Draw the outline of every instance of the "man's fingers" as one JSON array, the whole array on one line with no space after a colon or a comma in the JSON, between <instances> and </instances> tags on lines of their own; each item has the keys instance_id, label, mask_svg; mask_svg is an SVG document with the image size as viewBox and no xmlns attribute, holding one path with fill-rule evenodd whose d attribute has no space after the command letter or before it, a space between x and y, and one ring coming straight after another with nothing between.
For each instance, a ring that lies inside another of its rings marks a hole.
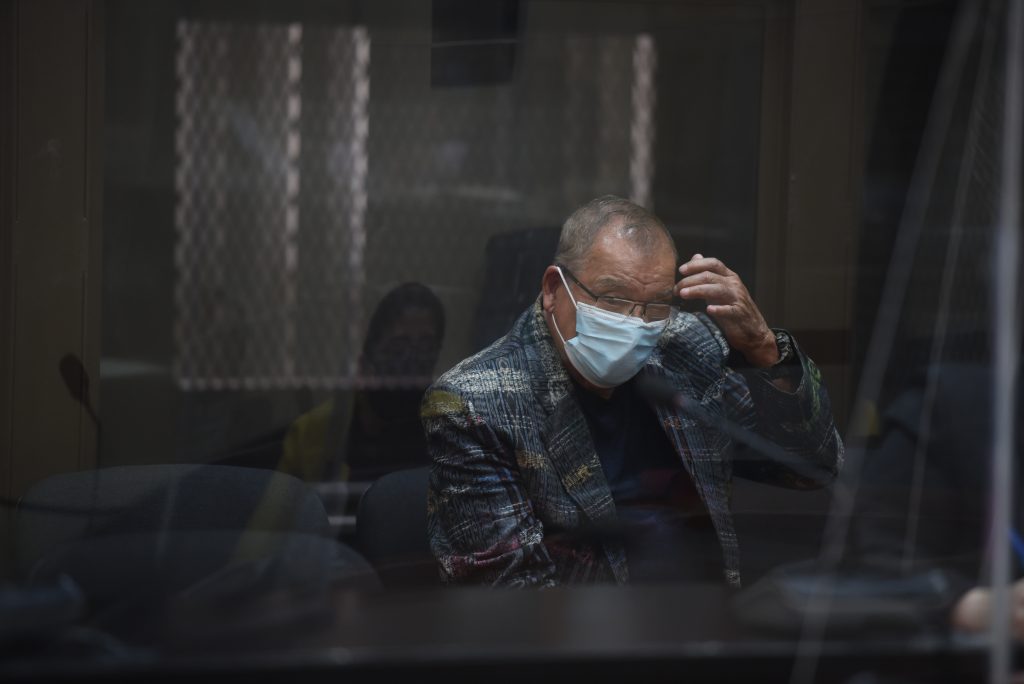
<instances>
[{"instance_id":1,"label":"man's fingers","mask_svg":"<svg viewBox=\"0 0 1024 684\"><path fill-rule=\"evenodd\" d=\"M718 258L707 258L697 254L691 260L682 264L679 268L679 272L684 276L691 275L705 271L709 271L724 276L731 275L731 271Z\"/></svg>"},{"instance_id":2,"label":"man's fingers","mask_svg":"<svg viewBox=\"0 0 1024 684\"><path fill-rule=\"evenodd\" d=\"M711 271L703 271L689 275L676 283L676 288L686 288L715 283L720 283L724 281L726 277Z\"/></svg>"},{"instance_id":3,"label":"man's fingers","mask_svg":"<svg viewBox=\"0 0 1024 684\"><path fill-rule=\"evenodd\" d=\"M709 315L727 317L736 308L727 304L709 304L705 309Z\"/></svg>"},{"instance_id":4,"label":"man's fingers","mask_svg":"<svg viewBox=\"0 0 1024 684\"><path fill-rule=\"evenodd\" d=\"M731 304L710 304L704 308L708 315L714 316L722 322L730 321L730 325L736 326L736 330L745 330L746 326L742 322L744 314L742 307Z\"/></svg>"},{"instance_id":5,"label":"man's fingers","mask_svg":"<svg viewBox=\"0 0 1024 684\"><path fill-rule=\"evenodd\" d=\"M686 300L695 299L703 299L713 303L726 303L734 300L728 287L720 283L711 283L709 284L697 285L681 288L679 292L679 297Z\"/></svg>"}]
</instances>

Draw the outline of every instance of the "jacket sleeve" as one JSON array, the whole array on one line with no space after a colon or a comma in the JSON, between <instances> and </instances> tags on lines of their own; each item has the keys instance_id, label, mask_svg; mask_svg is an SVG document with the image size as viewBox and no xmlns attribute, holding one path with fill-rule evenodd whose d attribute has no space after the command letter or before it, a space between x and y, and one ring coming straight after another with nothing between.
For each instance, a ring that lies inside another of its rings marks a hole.
<instances>
[{"instance_id":1,"label":"jacket sleeve","mask_svg":"<svg viewBox=\"0 0 1024 684\"><path fill-rule=\"evenodd\" d=\"M810 358L800 350L795 340L784 331L778 331L788 336L795 359L782 370L796 386L792 393L777 387L766 372L750 369L737 369L726 366L727 395L733 400L732 408L741 424L782 449L789 463L798 462L805 466L798 471L780 459L754 452L748 448L737 449L733 471L739 476L781 486L798 489L811 489L828 485L836 478L842 466L844 451L843 443L835 425L828 395L819 370Z\"/></svg>"},{"instance_id":2,"label":"jacket sleeve","mask_svg":"<svg viewBox=\"0 0 1024 684\"><path fill-rule=\"evenodd\" d=\"M511 447L500 439L493 426L474 406L474 402L449 389L435 386L425 395L421 414L432 463L428 496L428 526L431 549L438 561L442 581L448 584L469 584L520 587L551 586L555 584L555 566L543 542L543 525L536 517L520 476Z\"/></svg>"}]
</instances>

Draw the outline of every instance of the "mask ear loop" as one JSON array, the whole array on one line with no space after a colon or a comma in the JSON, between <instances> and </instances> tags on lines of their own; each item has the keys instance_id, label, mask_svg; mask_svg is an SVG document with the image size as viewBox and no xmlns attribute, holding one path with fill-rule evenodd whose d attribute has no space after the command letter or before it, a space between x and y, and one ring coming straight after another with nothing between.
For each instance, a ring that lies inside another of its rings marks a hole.
<instances>
[{"instance_id":1,"label":"mask ear loop","mask_svg":"<svg viewBox=\"0 0 1024 684\"><path fill-rule=\"evenodd\" d=\"M578 308L578 304L573 296L565 278L561 268L558 266L556 266L556 270L557 270L565 288L570 298L574 305L574 308Z\"/></svg>"},{"instance_id":2,"label":"mask ear loop","mask_svg":"<svg viewBox=\"0 0 1024 684\"><path fill-rule=\"evenodd\" d=\"M556 269L570 298L574 305L574 308L578 309L578 305L575 299L572 295L564 276L560 267L556 265ZM551 320L564 346L567 342L560 330L553 312L550 315Z\"/></svg>"}]
</instances>

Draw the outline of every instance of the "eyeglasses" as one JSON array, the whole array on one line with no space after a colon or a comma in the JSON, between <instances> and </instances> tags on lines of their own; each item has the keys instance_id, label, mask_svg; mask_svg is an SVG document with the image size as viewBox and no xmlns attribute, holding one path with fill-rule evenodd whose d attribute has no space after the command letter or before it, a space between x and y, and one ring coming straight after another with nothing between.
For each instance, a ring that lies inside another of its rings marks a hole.
<instances>
[{"instance_id":1,"label":"eyeglasses","mask_svg":"<svg viewBox=\"0 0 1024 684\"><path fill-rule=\"evenodd\" d=\"M670 304L655 302L644 302L602 295L597 295L588 288L565 266L561 264L555 264L590 297L594 299L598 308L624 317L629 316L637 316L647 322L654 322L666 320L674 314L676 307Z\"/></svg>"}]
</instances>

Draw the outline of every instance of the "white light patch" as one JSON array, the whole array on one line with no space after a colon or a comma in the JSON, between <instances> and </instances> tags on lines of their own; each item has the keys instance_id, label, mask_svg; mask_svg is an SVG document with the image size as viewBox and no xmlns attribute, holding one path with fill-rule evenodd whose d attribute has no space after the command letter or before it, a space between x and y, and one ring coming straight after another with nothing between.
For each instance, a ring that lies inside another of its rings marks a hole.
<instances>
[{"instance_id":1,"label":"white light patch","mask_svg":"<svg viewBox=\"0 0 1024 684\"><path fill-rule=\"evenodd\" d=\"M648 34L641 34L637 36L633 53L633 82L631 95L632 113L630 130L631 156L629 166L630 170L631 200L653 212L652 191L654 162L653 149L655 134L654 118L656 99L655 77L657 58L655 40Z\"/></svg>"}]
</instances>

